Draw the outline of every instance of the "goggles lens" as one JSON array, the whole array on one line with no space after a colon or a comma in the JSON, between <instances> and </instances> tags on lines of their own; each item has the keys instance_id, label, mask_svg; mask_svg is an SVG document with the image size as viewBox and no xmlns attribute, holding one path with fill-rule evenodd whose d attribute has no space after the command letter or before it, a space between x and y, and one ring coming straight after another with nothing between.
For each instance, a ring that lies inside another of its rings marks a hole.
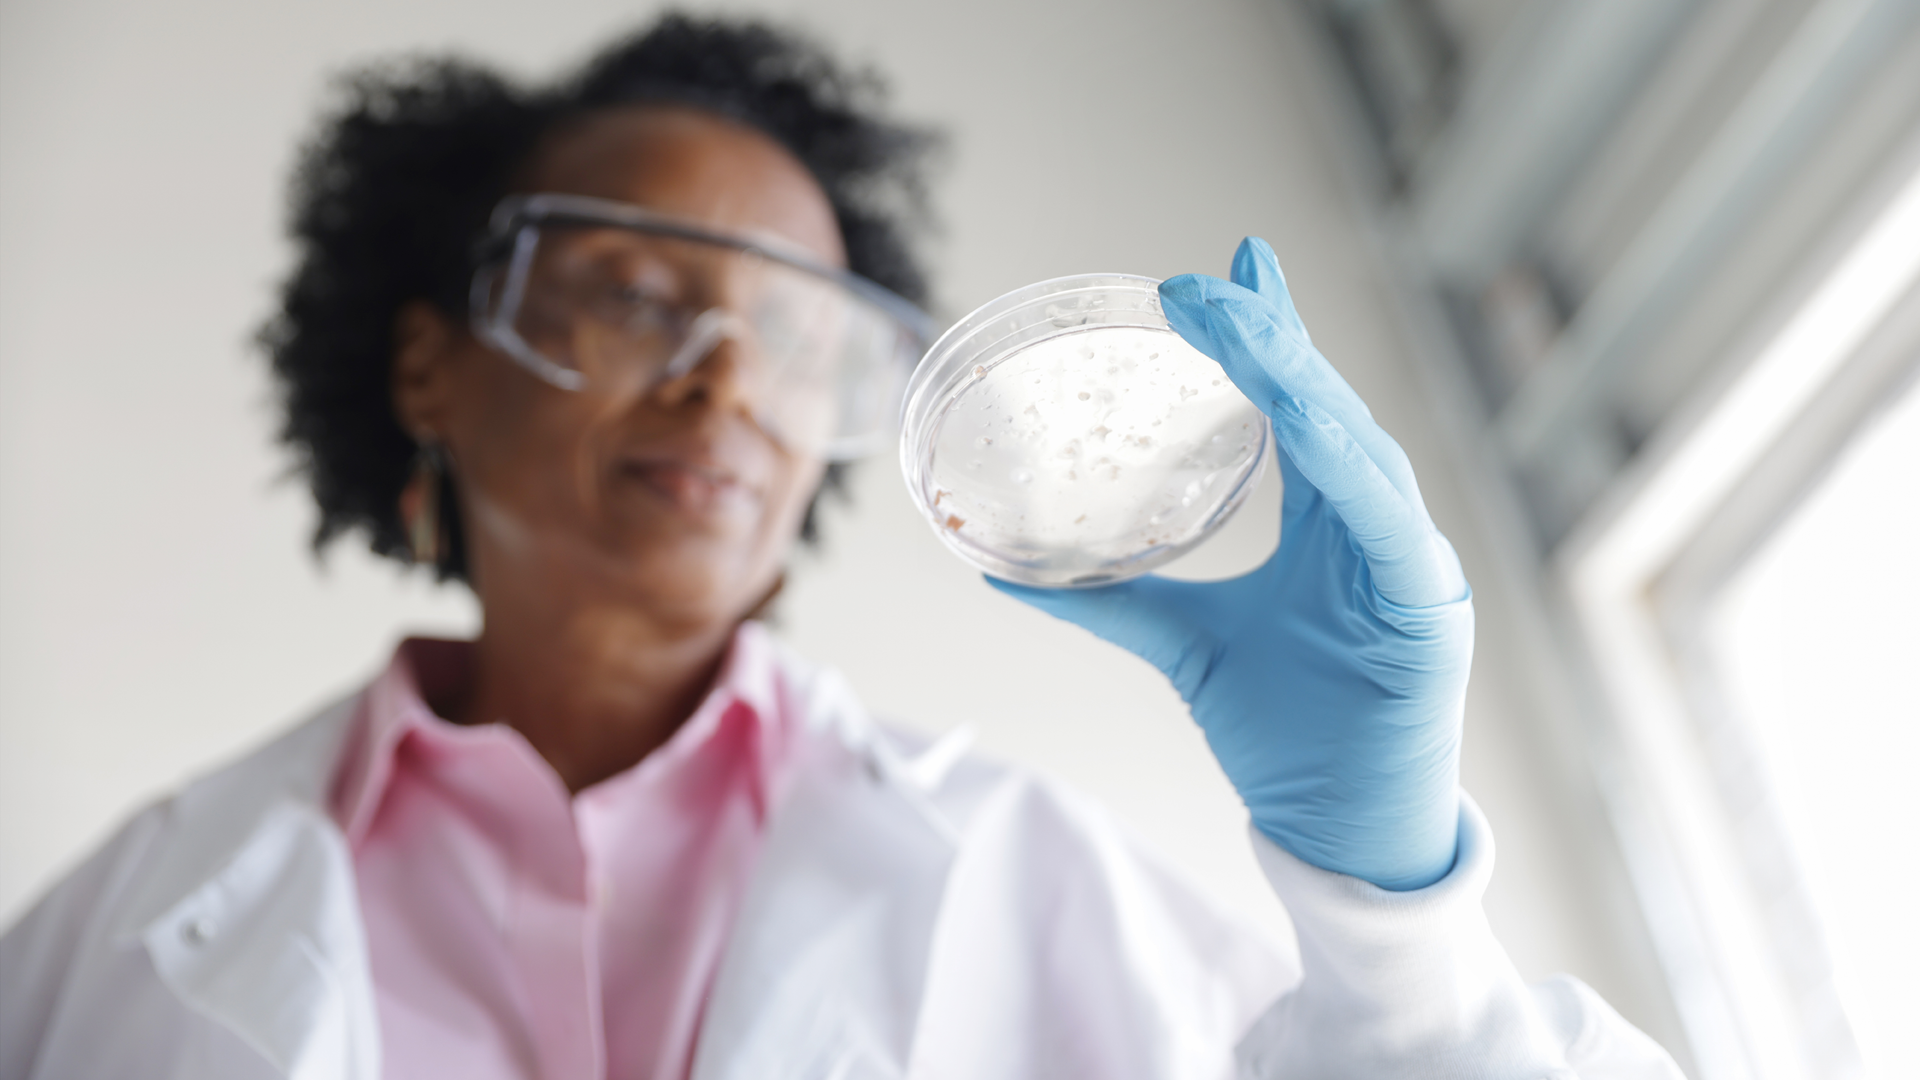
<instances>
[{"instance_id":1,"label":"goggles lens","mask_svg":"<svg viewBox=\"0 0 1920 1080\"><path fill-rule=\"evenodd\" d=\"M725 354L760 426L789 449L843 461L884 445L893 433L901 388L929 338L924 317L905 301L862 279L816 264L780 245L723 236L634 207L573 196L544 195L508 201L496 214L496 256L476 274L472 308L476 334L555 386L601 393L638 394Z\"/></svg>"}]
</instances>

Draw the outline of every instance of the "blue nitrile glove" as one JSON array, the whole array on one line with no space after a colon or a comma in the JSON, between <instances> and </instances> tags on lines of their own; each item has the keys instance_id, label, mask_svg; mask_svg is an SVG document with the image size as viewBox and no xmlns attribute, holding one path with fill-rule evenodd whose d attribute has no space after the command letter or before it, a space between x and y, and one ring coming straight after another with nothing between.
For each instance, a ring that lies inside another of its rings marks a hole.
<instances>
[{"instance_id":1,"label":"blue nitrile glove","mask_svg":"<svg viewBox=\"0 0 1920 1080\"><path fill-rule=\"evenodd\" d=\"M1376 423L1365 405L1313 346L1291 302L1277 260L1266 242L1249 237L1235 253L1231 283L1198 274L1172 278L1161 285L1162 308L1175 331L1221 365L1237 386L1272 418L1284 483L1280 546L1263 567L1237 580L1197 584L1152 576L1092 590L1041 590L993 580L997 588L1131 651L1159 667L1181 694L1261 832L1306 862L1399 891L1425 887L1450 871L1456 847L1458 750L1473 637L1471 594L1453 549L1429 519L1405 453Z\"/></svg>"}]
</instances>

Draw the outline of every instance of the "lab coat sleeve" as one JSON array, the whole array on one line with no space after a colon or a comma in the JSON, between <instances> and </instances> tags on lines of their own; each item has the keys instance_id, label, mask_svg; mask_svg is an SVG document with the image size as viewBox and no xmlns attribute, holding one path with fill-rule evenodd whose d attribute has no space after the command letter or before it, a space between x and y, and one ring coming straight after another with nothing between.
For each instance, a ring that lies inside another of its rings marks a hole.
<instances>
[{"instance_id":1,"label":"lab coat sleeve","mask_svg":"<svg viewBox=\"0 0 1920 1080\"><path fill-rule=\"evenodd\" d=\"M1301 950L1302 980L1258 1019L1238 1047L1238 1073L1249 1080L1366 1077L1375 1080L1421 1077L1454 1080L1681 1080L1681 1073L1663 1049L1620 1017L1585 985L1565 975L1525 986L1487 922L1480 902L1493 866L1492 837L1482 814L1463 793L1456 864L1446 877L1425 889L1397 893L1307 864L1253 831L1257 860L1292 916Z\"/></svg>"}]
</instances>

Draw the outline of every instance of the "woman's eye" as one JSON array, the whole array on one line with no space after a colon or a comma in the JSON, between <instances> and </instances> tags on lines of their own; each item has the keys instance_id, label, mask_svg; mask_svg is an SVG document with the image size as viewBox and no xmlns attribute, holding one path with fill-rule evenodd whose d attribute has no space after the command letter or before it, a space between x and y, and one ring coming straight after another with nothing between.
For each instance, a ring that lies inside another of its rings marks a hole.
<instances>
[{"instance_id":1,"label":"woman's eye","mask_svg":"<svg viewBox=\"0 0 1920 1080\"><path fill-rule=\"evenodd\" d=\"M616 302L637 307L666 303L666 299L658 289L637 283L621 283L615 282L608 287L609 298Z\"/></svg>"},{"instance_id":2,"label":"woman's eye","mask_svg":"<svg viewBox=\"0 0 1920 1080\"><path fill-rule=\"evenodd\" d=\"M604 321L618 324L636 321L647 321L673 306L672 300L656 287L630 282L605 282L596 291L595 306Z\"/></svg>"}]
</instances>

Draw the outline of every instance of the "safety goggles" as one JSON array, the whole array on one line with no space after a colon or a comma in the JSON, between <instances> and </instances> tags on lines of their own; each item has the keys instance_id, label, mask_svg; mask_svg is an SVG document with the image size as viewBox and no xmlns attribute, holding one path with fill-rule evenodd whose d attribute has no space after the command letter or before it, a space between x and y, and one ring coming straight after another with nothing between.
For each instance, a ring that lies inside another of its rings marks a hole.
<instances>
[{"instance_id":1,"label":"safety goggles","mask_svg":"<svg viewBox=\"0 0 1920 1080\"><path fill-rule=\"evenodd\" d=\"M556 388L599 393L639 393L690 374L727 341L758 425L788 450L840 461L860 457L887 443L896 429L901 388L932 337L930 320L914 305L871 281L820 263L790 243L771 237L727 236L686 220L632 205L584 196L546 193L505 198L495 209L470 296L471 325L476 336Z\"/></svg>"}]
</instances>

